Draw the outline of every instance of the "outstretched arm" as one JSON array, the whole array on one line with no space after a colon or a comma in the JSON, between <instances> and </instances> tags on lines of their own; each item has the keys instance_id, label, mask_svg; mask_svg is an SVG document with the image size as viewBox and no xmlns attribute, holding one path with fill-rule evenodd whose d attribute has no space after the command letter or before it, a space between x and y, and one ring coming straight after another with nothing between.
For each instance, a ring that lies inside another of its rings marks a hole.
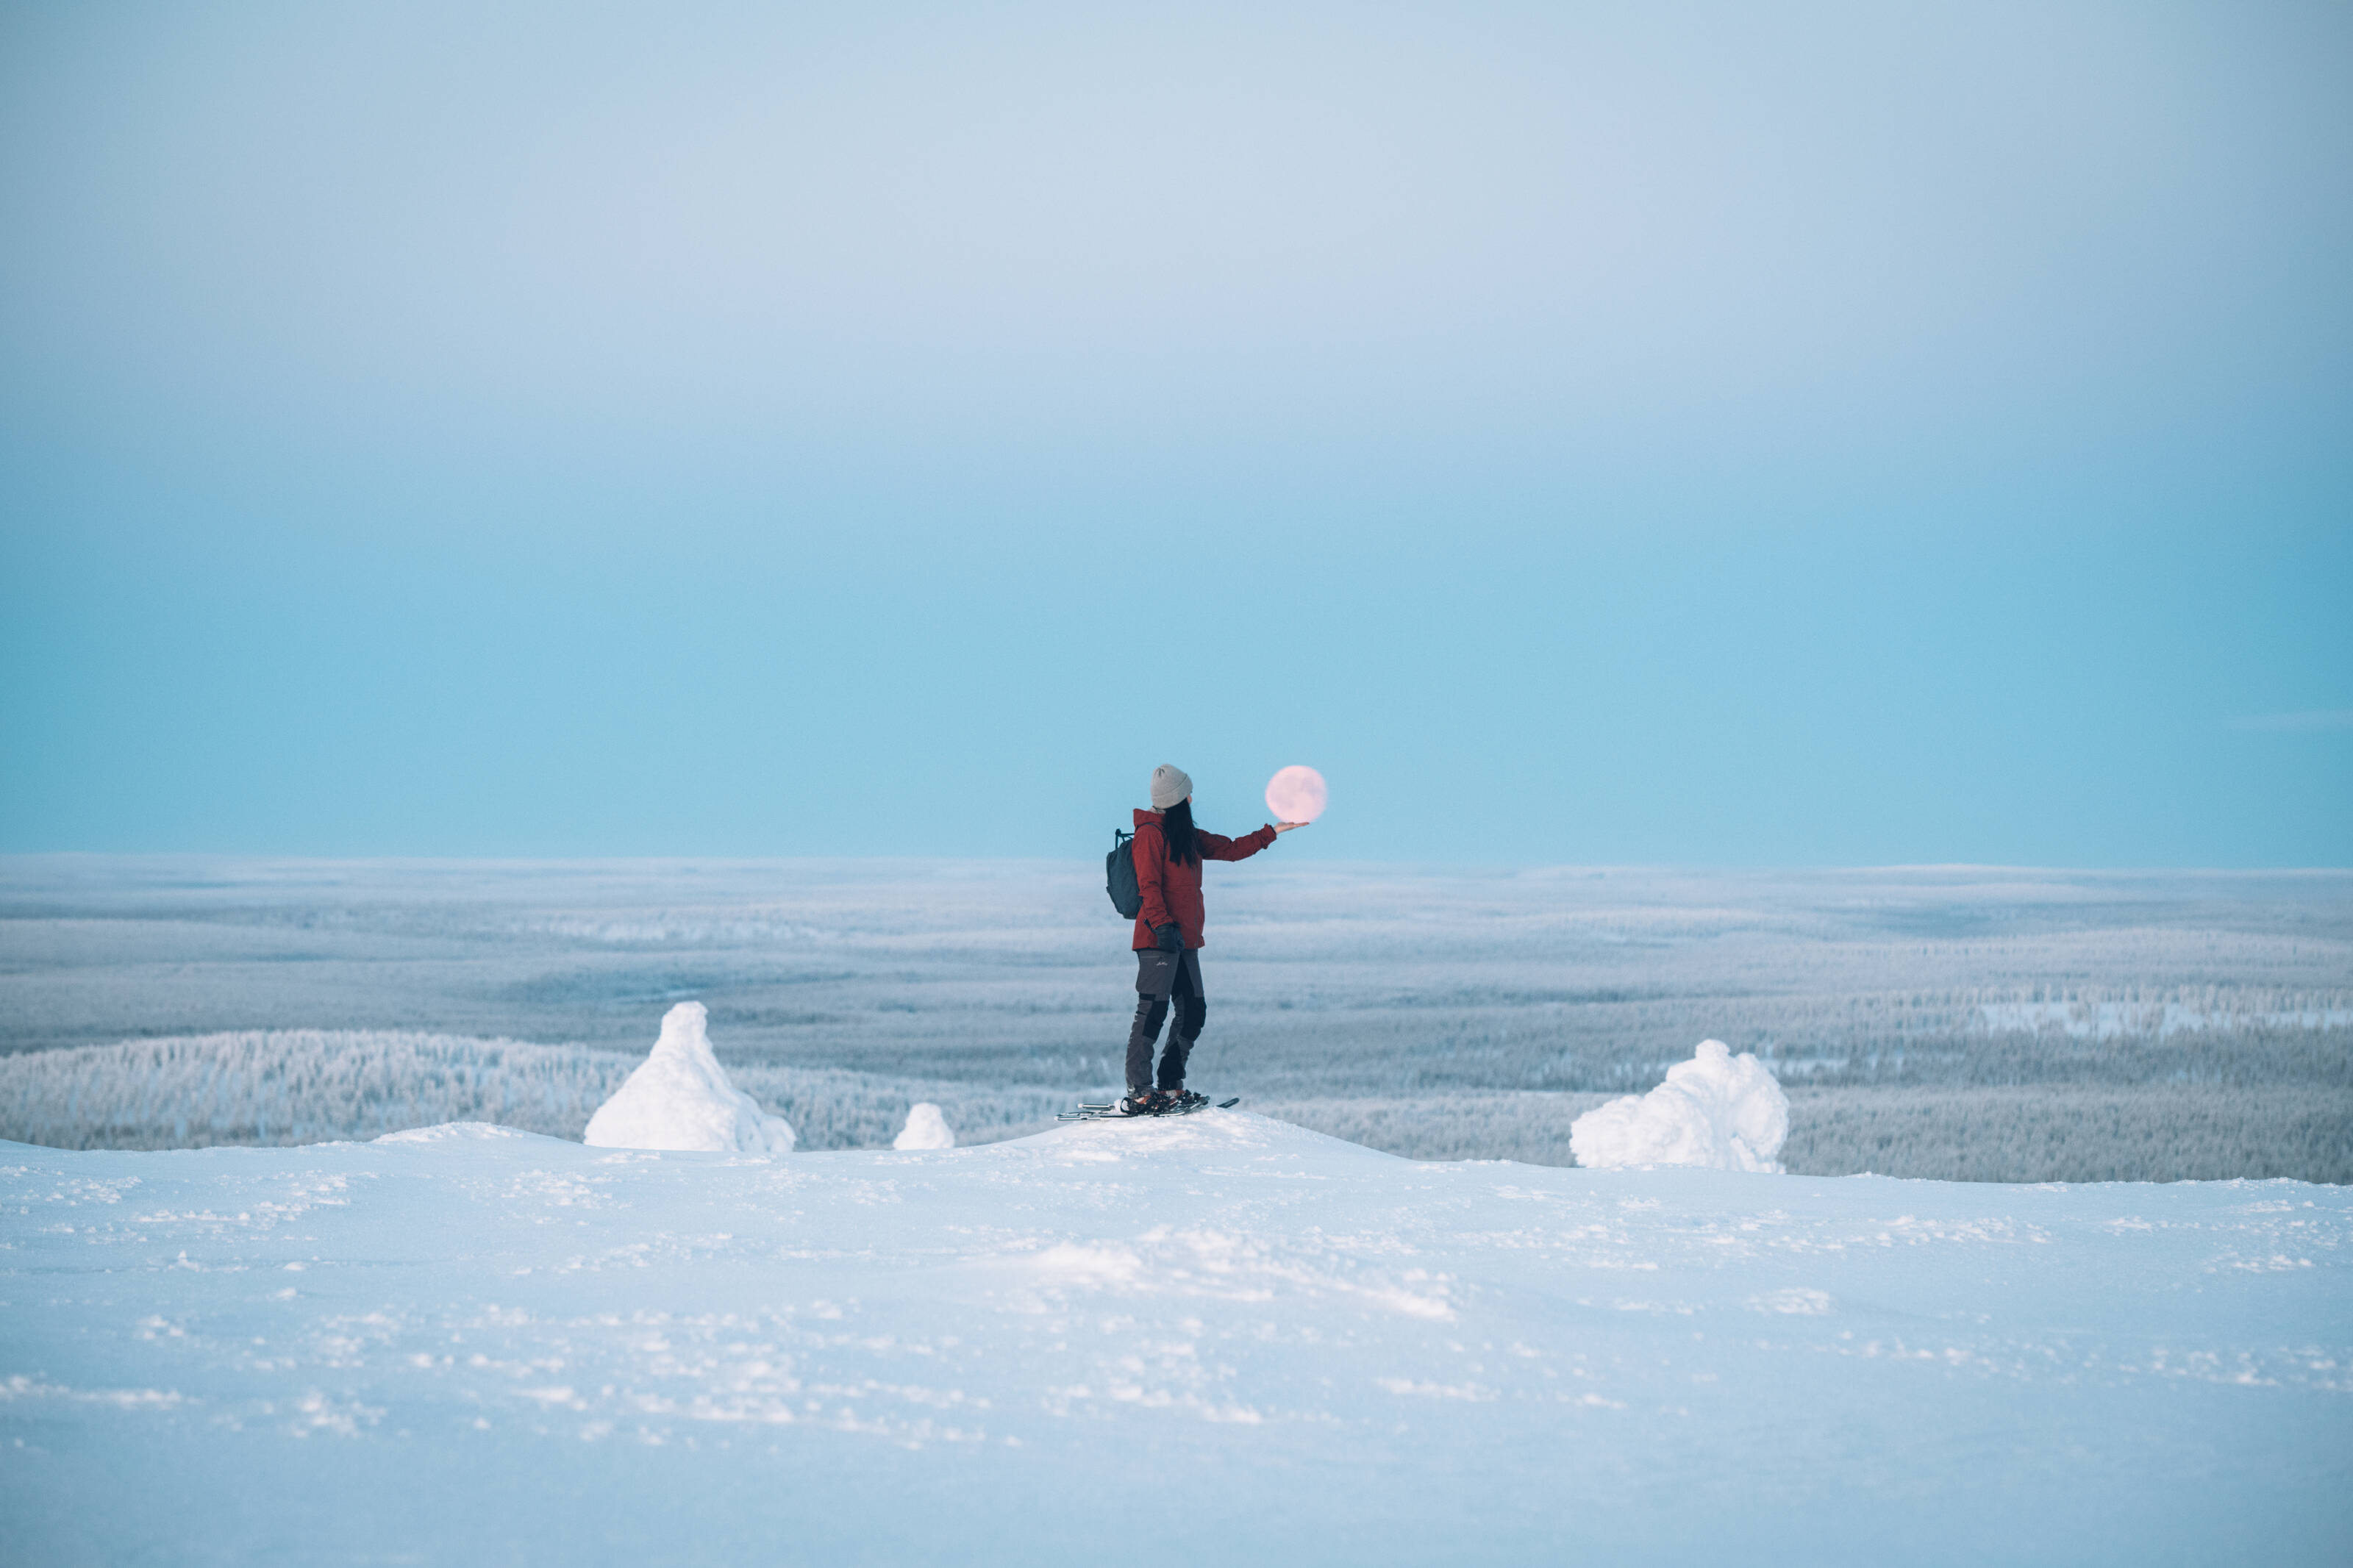
<instances>
[{"instance_id":1,"label":"outstretched arm","mask_svg":"<svg viewBox=\"0 0 2353 1568\"><path fill-rule=\"evenodd\" d=\"M1272 843L1279 830L1273 825L1268 825L1239 839L1233 839L1211 833L1196 830L1196 841L1203 858L1232 861L1249 858Z\"/></svg>"}]
</instances>

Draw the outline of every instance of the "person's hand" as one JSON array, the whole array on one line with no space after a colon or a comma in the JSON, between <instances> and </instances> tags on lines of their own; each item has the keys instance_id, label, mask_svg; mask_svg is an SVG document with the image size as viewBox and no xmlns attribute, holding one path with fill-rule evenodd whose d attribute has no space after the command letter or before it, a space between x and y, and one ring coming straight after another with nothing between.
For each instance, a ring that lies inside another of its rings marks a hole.
<instances>
[{"instance_id":1,"label":"person's hand","mask_svg":"<svg viewBox=\"0 0 2353 1568\"><path fill-rule=\"evenodd\" d=\"M1274 831L1279 835L1310 825L1304 822L1286 822L1274 825Z\"/></svg>"},{"instance_id":2,"label":"person's hand","mask_svg":"<svg viewBox=\"0 0 2353 1568\"><path fill-rule=\"evenodd\" d=\"M1157 951L1174 952L1181 951L1181 938L1180 928L1175 922L1153 928Z\"/></svg>"}]
</instances>

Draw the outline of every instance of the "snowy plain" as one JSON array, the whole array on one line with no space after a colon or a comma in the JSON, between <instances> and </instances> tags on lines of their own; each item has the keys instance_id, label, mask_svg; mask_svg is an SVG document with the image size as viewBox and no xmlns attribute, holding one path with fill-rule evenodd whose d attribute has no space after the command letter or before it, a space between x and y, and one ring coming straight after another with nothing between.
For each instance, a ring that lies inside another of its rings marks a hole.
<instances>
[{"instance_id":1,"label":"snowy plain","mask_svg":"<svg viewBox=\"0 0 2353 1568\"><path fill-rule=\"evenodd\" d=\"M2286 1181L2049 1187L1406 1161L1238 1110L1162 1122L1086 1124L975 1148L747 1155L627 1152L475 1124L310 1147L130 1152L0 1147L0 1559L33 1563L2342 1563L2353 1542L2353 1192Z\"/></svg>"},{"instance_id":2,"label":"snowy plain","mask_svg":"<svg viewBox=\"0 0 2353 1568\"><path fill-rule=\"evenodd\" d=\"M1209 1024L1195 1058L1197 1087L1397 1153L1570 1163L1573 1119L1615 1096L1649 1089L1706 1037L1759 1056L1790 1093L1789 1169L2023 1181L2269 1176L2353 1182L2353 872L2105 873L1978 867L1715 874L1619 868L1441 868L1296 862L1282 847L1246 864L1210 867ZM964 1142L1035 1131L1072 1098L1111 1090L1133 1001L1126 931L1104 900L1099 847L1054 862L351 862L71 856L0 858L0 1136L71 1148L303 1142L476 1118L571 1137L643 1057L674 1002L704 1003L713 1047L736 1085L791 1122L805 1150L887 1146L914 1102L938 1103Z\"/></svg>"}]
</instances>

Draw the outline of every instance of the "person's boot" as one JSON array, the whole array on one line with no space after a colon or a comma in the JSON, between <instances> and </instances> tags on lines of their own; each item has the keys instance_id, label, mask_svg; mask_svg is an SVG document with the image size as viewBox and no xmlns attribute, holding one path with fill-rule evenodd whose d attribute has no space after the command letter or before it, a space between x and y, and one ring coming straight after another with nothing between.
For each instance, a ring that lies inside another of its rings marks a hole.
<instances>
[{"instance_id":1,"label":"person's boot","mask_svg":"<svg viewBox=\"0 0 2353 1568\"><path fill-rule=\"evenodd\" d=\"M1168 1096L1159 1090L1131 1090L1129 1094L1119 1102L1118 1109L1123 1116L1144 1116L1163 1114L1169 1109L1172 1103Z\"/></svg>"}]
</instances>

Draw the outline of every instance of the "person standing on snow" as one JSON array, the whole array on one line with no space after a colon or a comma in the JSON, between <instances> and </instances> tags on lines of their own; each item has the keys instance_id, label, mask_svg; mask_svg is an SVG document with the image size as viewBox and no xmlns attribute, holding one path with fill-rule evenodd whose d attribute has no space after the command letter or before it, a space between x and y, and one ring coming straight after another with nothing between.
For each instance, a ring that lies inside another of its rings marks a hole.
<instances>
[{"instance_id":1,"label":"person standing on snow","mask_svg":"<svg viewBox=\"0 0 2353 1568\"><path fill-rule=\"evenodd\" d=\"M1138 1003L1128 1042L1125 1072L1128 1092L1118 1107L1124 1115L1156 1114L1202 1100L1184 1089L1187 1061L1205 1020L1206 1007L1198 953L1203 944L1202 862L1206 859L1240 860L1252 856L1303 823L1270 824L1238 840L1196 828L1191 813L1192 780L1172 763L1155 768L1149 786L1153 810L1134 810L1132 852L1142 902L1131 942L1138 960ZM1154 1085L1154 1046L1174 999L1176 1015Z\"/></svg>"}]
</instances>

